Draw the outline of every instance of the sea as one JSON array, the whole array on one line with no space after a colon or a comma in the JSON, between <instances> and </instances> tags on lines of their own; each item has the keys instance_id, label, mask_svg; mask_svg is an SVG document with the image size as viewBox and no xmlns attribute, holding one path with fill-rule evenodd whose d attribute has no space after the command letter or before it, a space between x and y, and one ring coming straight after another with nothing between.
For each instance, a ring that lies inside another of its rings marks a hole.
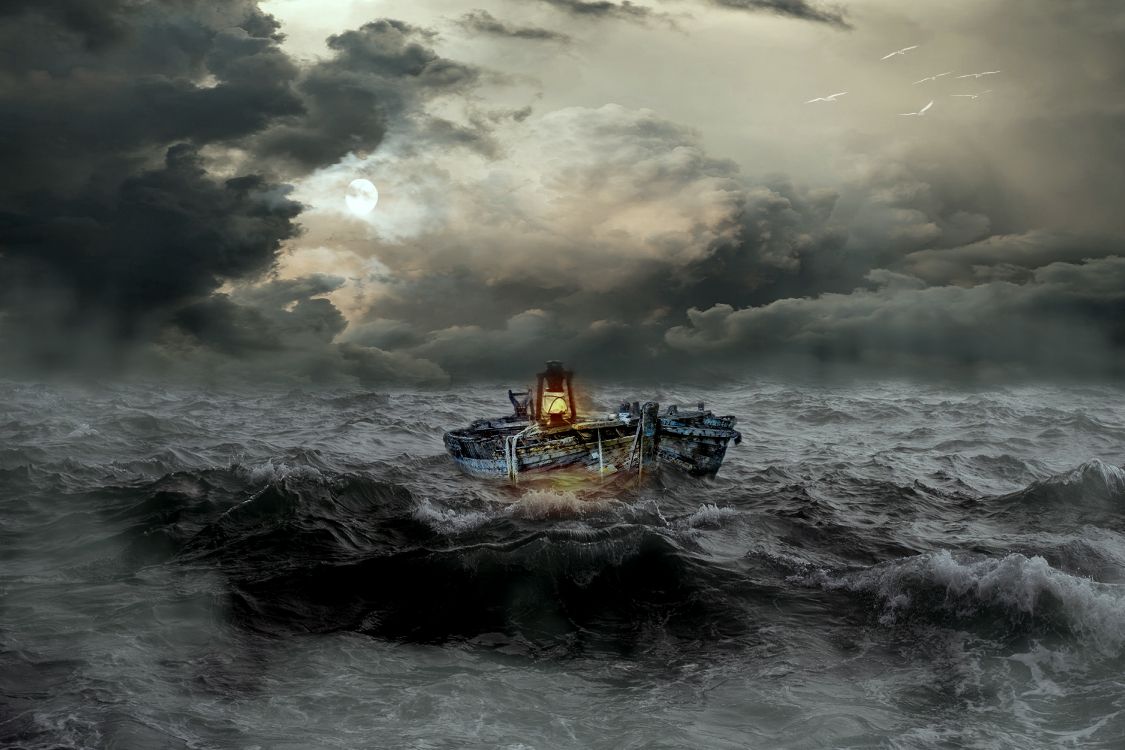
<instances>
[{"instance_id":1,"label":"sea","mask_svg":"<svg viewBox=\"0 0 1125 750\"><path fill-rule=\"evenodd\" d=\"M695 405L736 416L743 437L714 479L693 479L669 472L608 480L524 476L518 484L463 477L442 450L443 431L509 411L504 382L432 390L249 386L238 389L142 384L86 386L0 382L0 748L238 749L479 748L1122 748L1125 739L1125 390L1109 384L957 385L903 380L763 380L639 388L603 383L587 387L595 411L632 399Z\"/></svg>"}]
</instances>

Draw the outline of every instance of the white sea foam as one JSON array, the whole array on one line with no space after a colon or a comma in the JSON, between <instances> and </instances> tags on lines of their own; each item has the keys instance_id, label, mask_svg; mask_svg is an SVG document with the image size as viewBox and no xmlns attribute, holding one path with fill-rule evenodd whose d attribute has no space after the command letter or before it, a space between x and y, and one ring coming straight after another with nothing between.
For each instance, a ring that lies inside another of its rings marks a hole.
<instances>
[{"instance_id":1,"label":"white sea foam","mask_svg":"<svg viewBox=\"0 0 1125 750\"><path fill-rule=\"evenodd\" d=\"M1099 583L1052 568L1043 557L1011 554L1001 558L959 559L944 550L878 565L863 571L836 576L821 571L805 580L830 589L841 589L876 595L884 605L879 621L890 626L904 616L924 607L936 607L959 616L971 616L983 607L999 607L1014 621L1044 619L1055 625L1062 625L1106 653L1118 654L1125 643L1125 585Z\"/></svg>"},{"instance_id":2,"label":"white sea foam","mask_svg":"<svg viewBox=\"0 0 1125 750\"><path fill-rule=\"evenodd\" d=\"M725 521L738 515L737 509L727 506L720 506L713 504L703 504L695 511L681 520L682 524L689 528L710 527L721 526Z\"/></svg>"},{"instance_id":3,"label":"white sea foam","mask_svg":"<svg viewBox=\"0 0 1125 750\"><path fill-rule=\"evenodd\" d=\"M284 461L272 459L262 463L250 465L238 465L234 467L238 474L246 478L250 482L255 484L275 482L291 477L313 479L323 479L323 473L315 467L303 464L290 464Z\"/></svg>"},{"instance_id":4,"label":"white sea foam","mask_svg":"<svg viewBox=\"0 0 1125 750\"><path fill-rule=\"evenodd\" d=\"M413 517L437 532L444 535L454 535L471 531L489 522L493 517L484 511L469 510L463 511L440 507L423 498L413 512Z\"/></svg>"},{"instance_id":5,"label":"white sea foam","mask_svg":"<svg viewBox=\"0 0 1125 750\"><path fill-rule=\"evenodd\" d=\"M1067 655L1047 648L1037 642L1029 652L1014 654L1008 657L1010 661L1020 664L1027 670L1032 681L1033 687L1023 692L1021 697L1042 696L1064 697L1066 693L1049 675L1053 673L1064 672L1068 668Z\"/></svg>"},{"instance_id":6,"label":"white sea foam","mask_svg":"<svg viewBox=\"0 0 1125 750\"><path fill-rule=\"evenodd\" d=\"M551 518L566 518L581 517L590 513L606 510L612 504L605 501L585 499L578 492L563 490L554 490L532 489L524 493L519 500L510 506L509 511L514 517L537 520Z\"/></svg>"},{"instance_id":7,"label":"white sea foam","mask_svg":"<svg viewBox=\"0 0 1125 750\"><path fill-rule=\"evenodd\" d=\"M67 439L86 437L92 436L100 434L98 430L94 428L88 423L80 423L70 432L66 436Z\"/></svg>"}]
</instances>

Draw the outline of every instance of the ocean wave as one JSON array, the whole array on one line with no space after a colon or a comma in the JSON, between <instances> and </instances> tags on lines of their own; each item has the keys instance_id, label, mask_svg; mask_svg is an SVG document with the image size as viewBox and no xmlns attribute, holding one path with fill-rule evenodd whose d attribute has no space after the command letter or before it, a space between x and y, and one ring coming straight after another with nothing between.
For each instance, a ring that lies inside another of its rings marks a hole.
<instances>
[{"instance_id":1,"label":"ocean wave","mask_svg":"<svg viewBox=\"0 0 1125 750\"><path fill-rule=\"evenodd\" d=\"M1109 583L1125 583L1125 534L1098 527L1086 526L1071 534L1055 536L1035 535L1035 549L1055 567L1075 575Z\"/></svg>"},{"instance_id":2,"label":"ocean wave","mask_svg":"<svg viewBox=\"0 0 1125 750\"><path fill-rule=\"evenodd\" d=\"M857 421L857 418L851 414L834 408L822 406L813 406L798 411L797 418L805 422L816 425L835 424L851 422Z\"/></svg>"},{"instance_id":3,"label":"ocean wave","mask_svg":"<svg viewBox=\"0 0 1125 750\"><path fill-rule=\"evenodd\" d=\"M712 504L704 504L691 514L679 520L680 525L692 529L709 527L713 528L722 526L727 520L739 516L737 508Z\"/></svg>"},{"instance_id":4,"label":"ocean wave","mask_svg":"<svg viewBox=\"0 0 1125 750\"><path fill-rule=\"evenodd\" d=\"M568 525L533 530L495 542L466 541L446 548L416 541L345 563L309 559L303 565L255 570L244 561L223 567L234 588L237 619L251 629L274 633L351 630L399 640L438 642L490 633L511 633L546 648L574 643L576 635L609 648L634 648L643 634L638 626L646 622L694 641L704 623L711 626L731 616L734 604L702 595L713 587L688 560L679 544L660 532L640 526L585 527Z\"/></svg>"},{"instance_id":5,"label":"ocean wave","mask_svg":"<svg viewBox=\"0 0 1125 750\"><path fill-rule=\"evenodd\" d=\"M47 460L48 454L41 449L32 447L20 448L12 448L2 447L0 451L0 469L9 469L24 468L43 463Z\"/></svg>"},{"instance_id":6,"label":"ocean wave","mask_svg":"<svg viewBox=\"0 0 1125 750\"><path fill-rule=\"evenodd\" d=\"M259 463L249 464L235 464L235 470L249 482L256 484L281 482L291 477L315 480L324 479L326 475L322 466L306 463L291 462L284 459L271 458Z\"/></svg>"},{"instance_id":7,"label":"ocean wave","mask_svg":"<svg viewBox=\"0 0 1125 750\"><path fill-rule=\"evenodd\" d=\"M1052 477L1035 485L1042 487L1054 487L1060 489L1073 489L1085 492L1092 492L1099 495L1107 495L1118 498L1125 494L1125 472L1121 468L1098 459L1093 459L1072 470Z\"/></svg>"},{"instance_id":8,"label":"ocean wave","mask_svg":"<svg viewBox=\"0 0 1125 750\"><path fill-rule=\"evenodd\" d=\"M880 603L879 623L889 626L916 618L951 618L965 625L980 618L996 617L1015 629L1039 628L1078 636L1107 655L1119 655L1125 642L1125 585L1099 583L1054 569L1043 557L1012 554L999 558L983 558L944 550L880 564L858 572L838 574L820 571L797 580L829 590L841 590L873 596Z\"/></svg>"},{"instance_id":9,"label":"ocean wave","mask_svg":"<svg viewBox=\"0 0 1125 750\"><path fill-rule=\"evenodd\" d=\"M509 511L513 517L534 520L580 518L596 513L602 512L612 507L614 501L607 499L594 499L578 491L543 489L531 489L522 493L518 500L509 507Z\"/></svg>"},{"instance_id":10,"label":"ocean wave","mask_svg":"<svg viewBox=\"0 0 1125 750\"><path fill-rule=\"evenodd\" d=\"M1044 473L1043 463L1037 459L1024 458L1008 453L965 455L955 453L939 456L936 460L943 468L942 475L945 480L954 482L964 487L976 487L979 492L1001 492L1014 487L1025 486Z\"/></svg>"},{"instance_id":11,"label":"ocean wave","mask_svg":"<svg viewBox=\"0 0 1125 750\"><path fill-rule=\"evenodd\" d=\"M1114 508L1120 507L1125 498L1125 472L1121 468L1098 459L1092 459L1070 470L1034 482L1024 489L999 498L999 502L1020 504L1035 503L1065 507L1068 503L1088 508L1095 506Z\"/></svg>"},{"instance_id":12,"label":"ocean wave","mask_svg":"<svg viewBox=\"0 0 1125 750\"><path fill-rule=\"evenodd\" d=\"M97 433L119 435L132 439L151 439L157 437L175 437L201 433L201 427L194 421L181 416L164 415L156 414L141 410L127 410L123 413L116 413L106 417L96 423Z\"/></svg>"},{"instance_id":13,"label":"ocean wave","mask_svg":"<svg viewBox=\"0 0 1125 750\"><path fill-rule=\"evenodd\" d=\"M1076 431L1118 439L1125 439L1125 426L1110 423L1083 413L1079 413L1059 422L1063 426L1068 427Z\"/></svg>"},{"instance_id":14,"label":"ocean wave","mask_svg":"<svg viewBox=\"0 0 1125 750\"><path fill-rule=\"evenodd\" d=\"M65 436L67 439L71 439L95 436L101 434L98 430L94 428L88 423L79 423L72 431Z\"/></svg>"},{"instance_id":15,"label":"ocean wave","mask_svg":"<svg viewBox=\"0 0 1125 750\"><path fill-rule=\"evenodd\" d=\"M473 531L492 520L496 516L485 511L477 510L461 510L439 506L427 499L423 498L413 512L413 517L439 534L448 535L458 535Z\"/></svg>"},{"instance_id":16,"label":"ocean wave","mask_svg":"<svg viewBox=\"0 0 1125 750\"><path fill-rule=\"evenodd\" d=\"M384 392L364 392L324 398L324 402L334 408L346 409L350 408L363 409L380 409L390 405L390 395Z\"/></svg>"}]
</instances>

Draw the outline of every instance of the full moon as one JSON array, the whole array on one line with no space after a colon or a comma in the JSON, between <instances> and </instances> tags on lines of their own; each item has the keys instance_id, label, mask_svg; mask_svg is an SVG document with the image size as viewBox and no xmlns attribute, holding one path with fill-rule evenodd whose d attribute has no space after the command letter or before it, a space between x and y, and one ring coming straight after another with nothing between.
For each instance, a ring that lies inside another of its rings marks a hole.
<instances>
[{"instance_id":1,"label":"full moon","mask_svg":"<svg viewBox=\"0 0 1125 750\"><path fill-rule=\"evenodd\" d=\"M372 182L366 179L361 178L353 180L349 185L345 198L346 206L356 215L363 215L368 213L376 206L379 196L378 191Z\"/></svg>"}]
</instances>

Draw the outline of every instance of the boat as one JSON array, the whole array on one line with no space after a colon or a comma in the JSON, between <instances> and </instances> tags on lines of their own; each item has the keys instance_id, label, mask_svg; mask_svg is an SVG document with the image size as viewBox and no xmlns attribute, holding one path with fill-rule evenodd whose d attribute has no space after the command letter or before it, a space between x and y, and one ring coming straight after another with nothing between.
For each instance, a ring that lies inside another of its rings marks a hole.
<instances>
[{"instance_id":1,"label":"boat","mask_svg":"<svg viewBox=\"0 0 1125 750\"><path fill-rule=\"evenodd\" d=\"M520 476L567 469L602 477L628 472L641 476L666 467L697 477L713 476L720 470L729 442L741 443L741 433L735 430L735 416L715 416L701 401L689 408L671 404L661 414L659 402L623 402L616 412L600 416L578 415L572 373L558 360L551 360L537 377L536 386L521 392L507 391L514 413L505 416L477 420L464 428L448 431L444 436L445 447L460 470L471 476L517 480Z\"/></svg>"}]
</instances>

